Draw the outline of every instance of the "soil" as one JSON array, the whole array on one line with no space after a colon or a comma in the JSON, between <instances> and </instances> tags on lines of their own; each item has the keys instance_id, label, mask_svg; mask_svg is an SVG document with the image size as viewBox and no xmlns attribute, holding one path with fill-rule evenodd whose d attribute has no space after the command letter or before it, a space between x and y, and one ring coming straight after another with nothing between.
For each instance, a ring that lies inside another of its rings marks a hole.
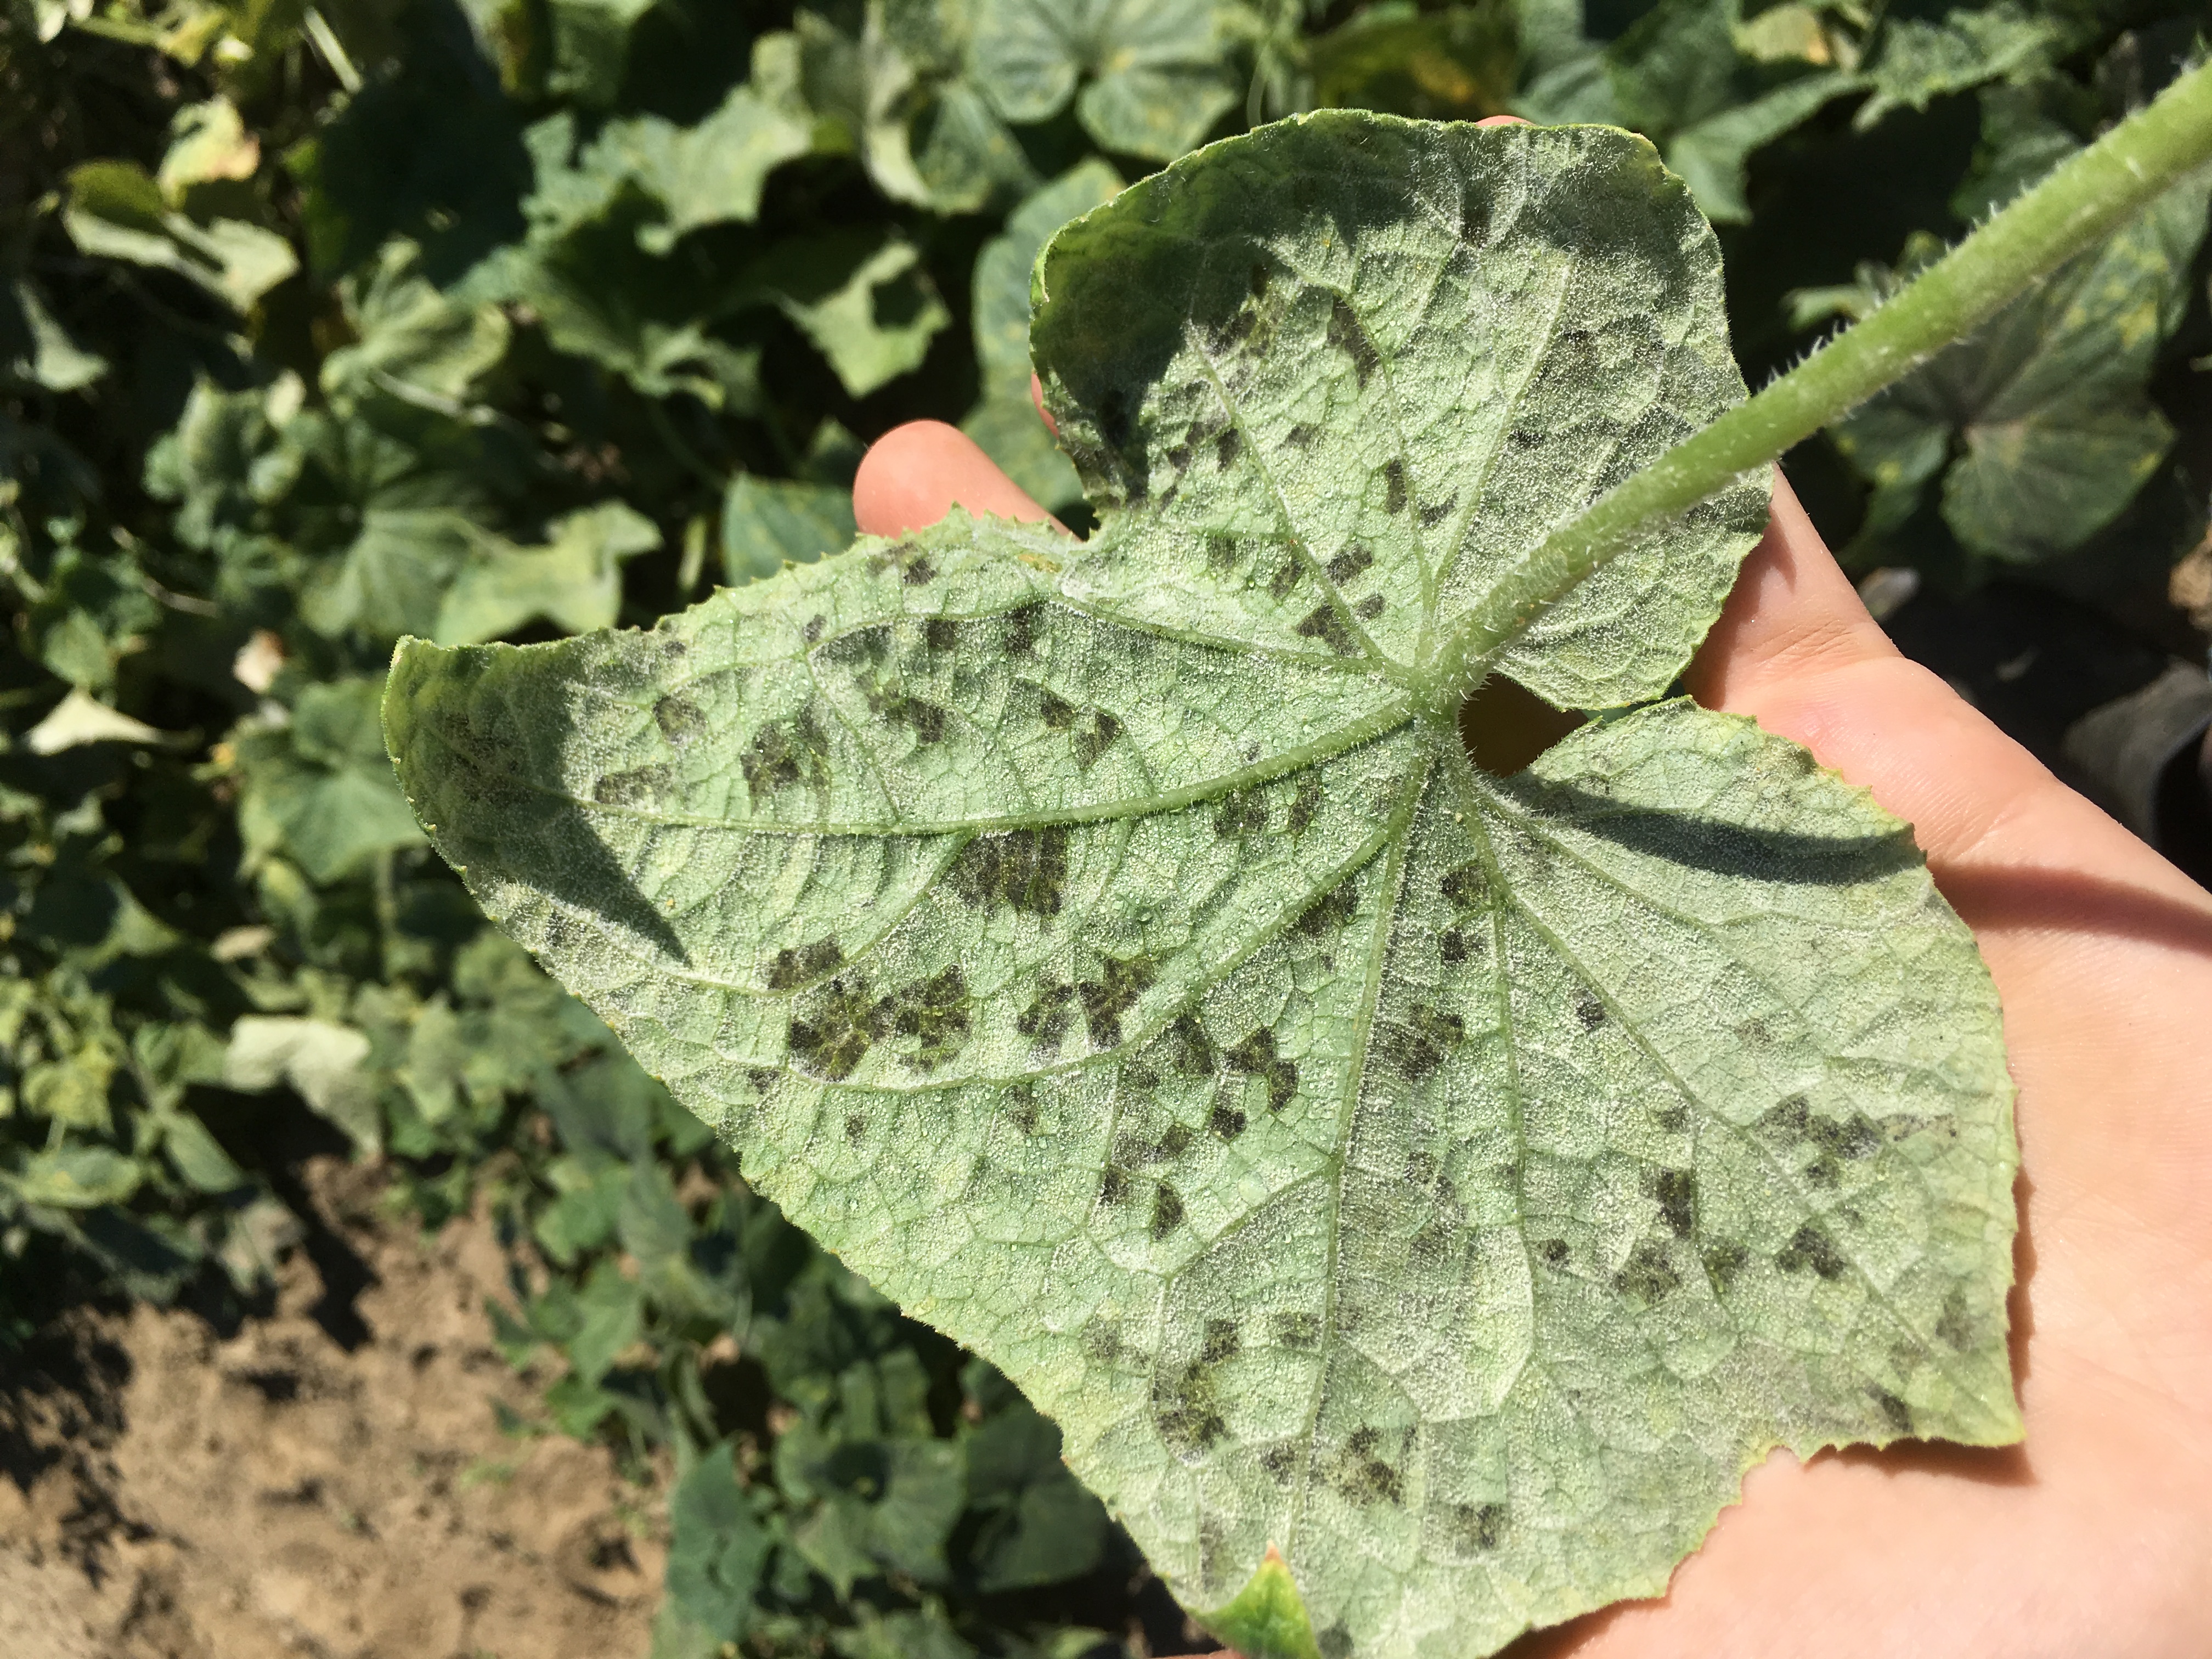
<instances>
[{"instance_id":1,"label":"soil","mask_svg":"<svg viewBox=\"0 0 2212 1659\"><path fill-rule=\"evenodd\" d=\"M647 1652L665 1557L653 1532L658 1495L618 1473L608 1452L556 1436L518 1440L501 1432L494 1401L528 1417L537 1391L489 1346L483 1304L502 1289L504 1261L486 1219L457 1220L431 1241L381 1211L375 1170L321 1158L303 1171L314 1241L283 1265L272 1310L227 1333L181 1309L78 1310L30 1350L9 1357L0 1383L0 1655L19 1659L626 1659Z\"/></svg>"}]
</instances>

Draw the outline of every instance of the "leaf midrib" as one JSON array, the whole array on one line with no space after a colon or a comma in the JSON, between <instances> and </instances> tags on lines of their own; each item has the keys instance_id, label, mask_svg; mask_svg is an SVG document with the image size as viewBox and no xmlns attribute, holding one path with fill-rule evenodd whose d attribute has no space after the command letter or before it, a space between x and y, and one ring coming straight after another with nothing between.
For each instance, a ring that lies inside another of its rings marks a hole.
<instances>
[{"instance_id":1,"label":"leaf midrib","mask_svg":"<svg viewBox=\"0 0 2212 1659\"><path fill-rule=\"evenodd\" d=\"M514 781L532 793L592 815L629 820L661 828L721 830L733 833L810 836L917 837L962 833L986 834L1146 817L1200 804L1320 764L1366 743L1389 735L1421 715L1413 696L1401 693L1374 713L1337 727L1311 743L1285 750L1236 770L1160 793L1045 812L951 819L831 822L738 818L659 811L632 805L588 799L533 778Z\"/></svg>"}]
</instances>

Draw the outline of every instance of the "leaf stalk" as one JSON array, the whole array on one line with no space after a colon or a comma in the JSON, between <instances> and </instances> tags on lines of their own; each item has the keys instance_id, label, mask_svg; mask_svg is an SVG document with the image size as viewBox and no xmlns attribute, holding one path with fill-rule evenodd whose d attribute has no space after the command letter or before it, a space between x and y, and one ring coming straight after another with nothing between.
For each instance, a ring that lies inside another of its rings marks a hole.
<instances>
[{"instance_id":1,"label":"leaf stalk","mask_svg":"<svg viewBox=\"0 0 2212 1659\"><path fill-rule=\"evenodd\" d=\"M1498 654L1590 574L1628 549L1653 522L1684 513L1843 416L1975 327L2042 276L2116 229L2212 155L2212 61L2185 72L2155 100L2060 166L1991 218L1877 311L1603 496L1549 537L1481 599L1437 656L1433 683L1448 702L1472 690Z\"/></svg>"}]
</instances>

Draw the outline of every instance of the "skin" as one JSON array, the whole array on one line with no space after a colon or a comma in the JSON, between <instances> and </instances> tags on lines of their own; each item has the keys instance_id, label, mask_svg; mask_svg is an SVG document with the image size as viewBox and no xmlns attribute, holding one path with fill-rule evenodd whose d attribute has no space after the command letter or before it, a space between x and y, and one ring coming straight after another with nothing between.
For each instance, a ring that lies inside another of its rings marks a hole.
<instances>
[{"instance_id":1,"label":"skin","mask_svg":"<svg viewBox=\"0 0 2212 1659\"><path fill-rule=\"evenodd\" d=\"M1923 1443L1766 1459L1660 1600L1621 1603L1515 1643L1512 1659L2202 1659L2212 1648L2212 1057L2202 1036L2212 1002L2212 896L2051 773L1929 672L1900 656L1872 617L1778 476L1771 523L1686 678L1694 697L1794 740L1913 827L1939 889L1972 930L2002 999L2022 1158L2011 1352L2027 1433L2021 1446L1986 1450ZM870 450L854 485L860 529L887 536L937 521L952 504L1022 521L1050 519L957 429L927 421L896 428Z\"/></svg>"}]
</instances>

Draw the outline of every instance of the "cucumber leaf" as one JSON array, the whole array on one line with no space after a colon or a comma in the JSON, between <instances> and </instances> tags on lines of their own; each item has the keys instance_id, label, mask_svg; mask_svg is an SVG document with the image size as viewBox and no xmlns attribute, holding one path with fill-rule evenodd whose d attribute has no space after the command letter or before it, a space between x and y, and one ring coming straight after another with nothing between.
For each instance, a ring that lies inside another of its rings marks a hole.
<instances>
[{"instance_id":1,"label":"cucumber leaf","mask_svg":"<svg viewBox=\"0 0 2212 1659\"><path fill-rule=\"evenodd\" d=\"M2100 246L2079 257L1836 425L1837 445L1874 487L1860 543L1873 550L1907 527L1931 490L1939 491L1942 521L1970 555L2026 564L2080 547L2126 508L2168 452L2174 431L2149 394L2148 382L2160 346L2179 327L2191 297L2191 274L2212 197L2212 169L2180 183ZM1853 309L1870 309L1890 284L1884 273L1871 272ZM1907 265L1935 257L1931 246L1907 248Z\"/></svg>"},{"instance_id":2,"label":"cucumber leaf","mask_svg":"<svg viewBox=\"0 0 2212 1659\"><path fill-rule=\"evenodd\" d=\"M1470 764L1436 662L1451 625L1559 521L1739 398L1712 234L1649 143L1607 128L1478 130L1334 112L1289 121L1190 156L1059 232L1037 267L1035 361L1101 526L1089 543L965 516L723 592L658 627L523 647L400 646L384 705L388 743L416 811L489 913L605 1018L647 1068L743 1151L747 1178L898 1303L991 1358L1062 1429L1067 1464L1115 1510L1161 1573L1224 1634L1330 1655L1469 1655L1621 1595L1656 1594L1765 1451L1928 1435L1991 1444L2019 1435L2006 1343L2015 1156L1996 1000L1971 937L1935 891L1906 828L1784 740L1678 699L1597 719L1510 777ZM1557 706L1614 709L1663 694L1712 620L1765 514L1766 479L1753 477L1652 534L1539 619L1493 667ZM876 1547L848 1528L811 1543L860 1571Z\"/></svg>"},{"instance_id":3,"label":"cucumber leaf","mask_svg":"<svg viewBox=\"0 0 2212 1659\"><path fill-rule=\"evenodd\" d=\"M1111 198L1123 183L1109 164L1092 156L1028 198L1009 216L1004 232L986 243L976 257L972 289L972 331L981 384L981 397L962 426L1012 479L1046 508L1055 510L1082 498L1081 481L1039 418L1031 401L1029 336L1030 272L1039 252L1063 223Z\"/></svg>"},{"instance_id":4,"label":"cucumber leaf","mask_svg":"<svg viewBox=\"0 0 2212 1659\"><path fill-rule=\"evenodd\" d=\"M1005 119L1018 124L1047 121L1074 100L1078 118L1102 149L1163 161L1172 159L1198 143L1236 101L1240 88L1227 64L1227 33L1212 0L980 0L970 74Z\"/></svg>"}]
</instances>

